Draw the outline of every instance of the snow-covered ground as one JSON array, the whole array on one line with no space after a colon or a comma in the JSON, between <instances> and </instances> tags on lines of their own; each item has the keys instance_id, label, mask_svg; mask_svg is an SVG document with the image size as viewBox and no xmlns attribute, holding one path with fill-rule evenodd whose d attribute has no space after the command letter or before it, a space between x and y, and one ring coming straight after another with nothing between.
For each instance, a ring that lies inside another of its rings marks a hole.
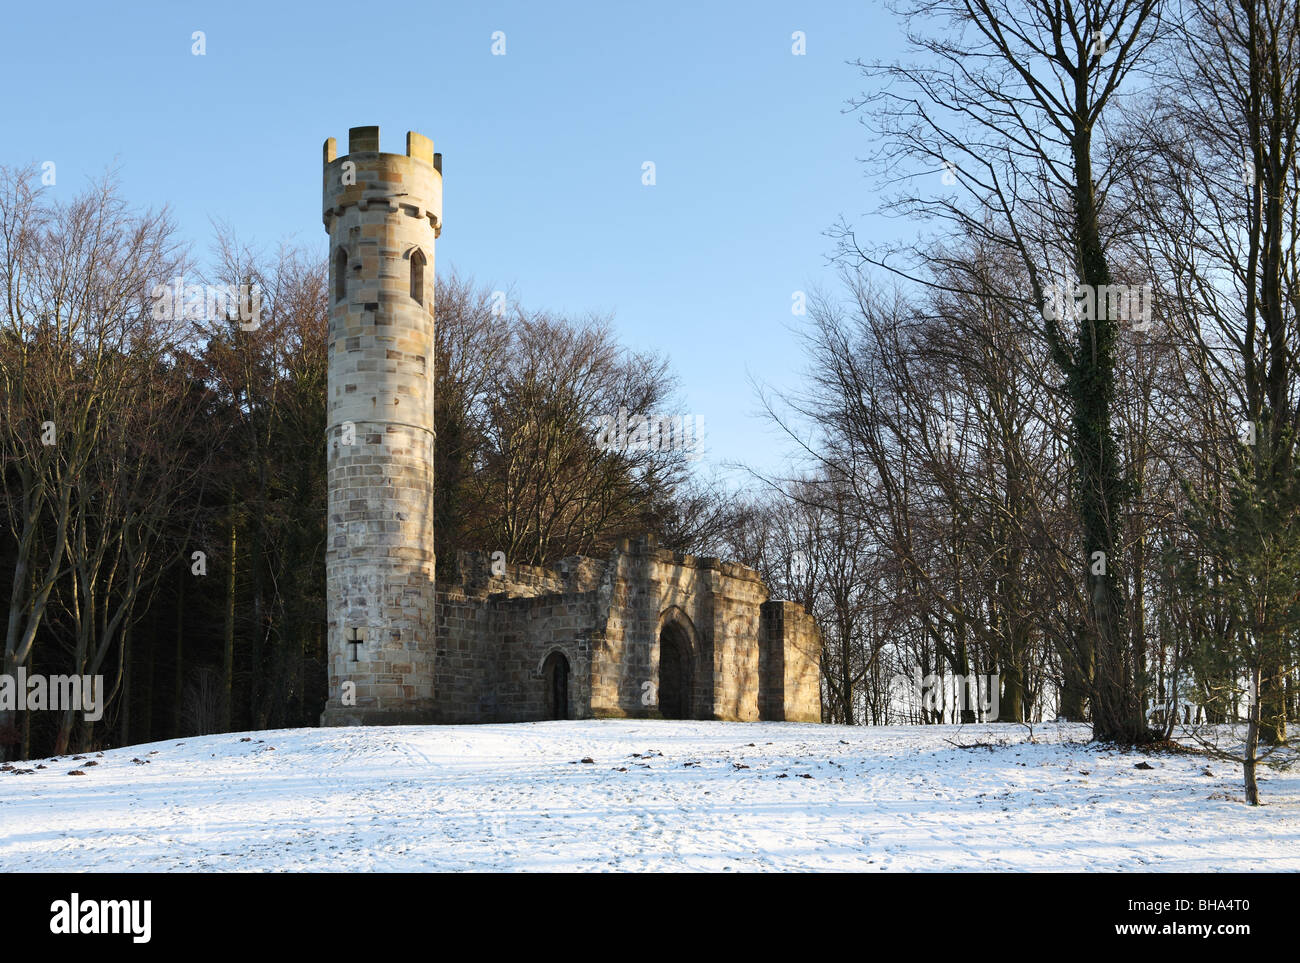
<instances>
[{"instance_id":1,"label":"snow-covered ground","mask_svg":"<svg viewBox=\"0 0 1300 963\"><path fill-rule=\"evenodd\" d=\"M1300 773L1263 775L1261 808L1241 804L1240 768L1197 756L1132 754L1088 745L1086 727L1036 726L1033 745L1019 726L857 728L777 723L588 721L484 726L280 730L173 740L73 758L16 763L31 773L0 772L0 870L306 870L339 871L439 870L1300 870ZM1006 743L992 749L955 747L976 742Z\"/></svg>"}]
</instances>

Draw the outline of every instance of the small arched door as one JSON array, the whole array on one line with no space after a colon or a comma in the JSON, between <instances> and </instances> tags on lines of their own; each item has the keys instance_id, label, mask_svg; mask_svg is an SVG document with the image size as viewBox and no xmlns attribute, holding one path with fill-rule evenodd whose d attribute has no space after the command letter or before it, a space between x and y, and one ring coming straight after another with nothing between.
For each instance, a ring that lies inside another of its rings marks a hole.
<instances>
[{"instance_id":1,"label":"small arched door","mask_svg":"<svg viewBox=\"0 0 1300 963\"><path fill-rule=\"evenodd\" d=\"M684 632L679 626L669 623L664 625L660 635L660 652L658 697L660 713L666 719L691 719L691 695L693 676L691 669L690 648L689 641Z\"/></svg>"},{"instance_id":2,"label":"small arched door","mask_svg":"<svg viewBox=\"0 0 1300 963\"><path fill-rule=\"evenodd\" d=\"M543 668L543 676L546 689L546 706L548 719L568 719L568 694L569 664L567 659L561 652L553 652L545 661Z\"/></svg>"}]
</instances>

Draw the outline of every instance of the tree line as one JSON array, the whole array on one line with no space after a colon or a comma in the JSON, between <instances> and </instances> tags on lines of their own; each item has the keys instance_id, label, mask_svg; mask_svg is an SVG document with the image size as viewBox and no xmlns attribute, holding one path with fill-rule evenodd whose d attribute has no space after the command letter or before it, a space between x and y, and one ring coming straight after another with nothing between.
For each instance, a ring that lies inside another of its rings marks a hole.
<instances>
[{"instance_id":1,"label":"tree line","mask_svg":"<svg viewBox=\"0 0 1300 963\"><path fill-rule=\"evenodd\" d=\"M1297 474L1297 191L1300 95L1300 6L1290 0L1082 0L943 0L892 9L907 21L908 52L898 60L858 64L869 88L851 103L877 149L867 162L882 184L881 211L925 226L913 239L867 241L846 221L832 229L842 285L809 299L803 331L809 367L801 389L764 398L803 456L803 471L771 483L757 510L783 519L771 573L796 597L817 607L827 636L824 669L827 719L846 722L973 721L976 707L900 697L899 676L999 676L1001 721L1090 720L1096 738L1129 744L1159 742L1184 724L1209 744L1217 722L1247 723L1221 750L1245 763L1249 801L1256 801L1254 763L1283 742L1300 706L1296 653L1300 597L1300 478Z\"/></svg>"},{"instance_id":2,"label":"tree line","mask_svg":"<svg viewBox=\"0 0 1300 963\"><path fill-rule=\"evenodd\" d=\"M17 758L208 732L316 724L325 700L326 389L328 356L327 266L322 258L287 248L266 256L219 229L205 268L196 267L167 212L134 211L109 179L64 202L41 184L34 168L0 169L0 472L6 537L0 543L0 581L5 597L3 675L104 676L105 714L90 721L78 705L55 712L0 708L0 747ZM573 554L603 554L621 538L657 529L670 546L689 552L714 536L726 500L691 476L689 451L664 446L596 444L592 423L622 410L647 414L679 410L676 381L665 358L621 347L608 317L565 318L526 310L498 293L453 275L436 282L436 536L440 578L455 579L458 547L502 550L510 561L543 565ZM257 291L257 318L234 297L212 316L207 293Z\"/></svg>"}]
</instances>

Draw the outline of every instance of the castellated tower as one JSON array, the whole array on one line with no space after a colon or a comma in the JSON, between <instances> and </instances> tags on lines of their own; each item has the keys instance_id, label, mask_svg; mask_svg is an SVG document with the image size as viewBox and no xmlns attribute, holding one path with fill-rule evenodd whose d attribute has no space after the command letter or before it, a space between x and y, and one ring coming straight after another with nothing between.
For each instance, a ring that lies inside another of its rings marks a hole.
<instances>
[{"instance_id":1,"label":"castellated tower","mask_svg":"<svg viewBox=\"0 0 1300 963\"><path fill-rule=\"evenodd\" d=\"M326 579L329 690L321 725L518 722L602 717L812 721L820 720L820 635L815 620L794 603L774 600L756 572L734 563L661 549L652 536L622 542L604 559L570 556L548 567L503 560L490 551L458 553L455 577L435 588L434 507L434 248L442 218L442 163L429 138L408 132L405 154L381 153L378 127L351 128L347 153L339 157L332 137L324 144L323 219L330 238L329 323L326 453L328 468Z\"/></svg>"},{"instance_id":2,"label":"castellated tower","mask_svg":"<svg viewBox=\"0 0 1300 963\"><path fill-rule=\"evenodd\" d=\"M337 157L334 137L324 144L323 221L330 238L330 299L327 410L328 505L326 558L329 689L322 725L378 724L432 721L434 704L435 564L433 523L434 447L434 248L442 217L441 155L434 153L431 139L408 132L405 154L380 153L378 126L350 129L348 154Z\"/></svg>"}]
</instances>

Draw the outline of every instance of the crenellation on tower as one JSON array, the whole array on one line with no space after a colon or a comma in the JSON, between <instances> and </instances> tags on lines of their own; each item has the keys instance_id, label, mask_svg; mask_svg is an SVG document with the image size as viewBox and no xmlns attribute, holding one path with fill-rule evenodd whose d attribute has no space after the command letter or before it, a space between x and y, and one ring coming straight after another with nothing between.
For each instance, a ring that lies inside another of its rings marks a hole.
<instances>
[{"instance_id":1,"label":"crenellation on tower","mask_svg":"<svg viewBox=\"0 0 1300 963\"><path fill-rule=\"evenodd\" d=\"M406 139L406 155L411 158L423 161L433 165L434 161L433 140L415 132L408 132Z\"/></svg>"},{"instance_id":2,"label":"crenellation on tower","mask_svg":"<svg viewBox=\"0 0 1300 963\"><path fill-rule=\"evenodd\" d=\"M362 126L349 129L349 154L365 152L379 152L380 146L380 128L376 126Z\"/></svg>"},{"instance_id":3,"label":"crenellation on tower","mask_svg":"<svg viewBox=\"0 0 1300 963\"><path fill-rule=\"evenodd\" d=\"M348 154L338 155L336 138L327 138L323 146L324 190L323 217L326 229L333 233L329 218L340 216L343 210L356 204L367 210L373 206L384 208L389 213L401 211L417 219L428 219L436 237L441 233L442 209L442 154L434 152L432 140L416 132L407 132L405 154L382 153L379 149L379 127L360 127L350 129Z\"/></svg>"}]
</instances>

